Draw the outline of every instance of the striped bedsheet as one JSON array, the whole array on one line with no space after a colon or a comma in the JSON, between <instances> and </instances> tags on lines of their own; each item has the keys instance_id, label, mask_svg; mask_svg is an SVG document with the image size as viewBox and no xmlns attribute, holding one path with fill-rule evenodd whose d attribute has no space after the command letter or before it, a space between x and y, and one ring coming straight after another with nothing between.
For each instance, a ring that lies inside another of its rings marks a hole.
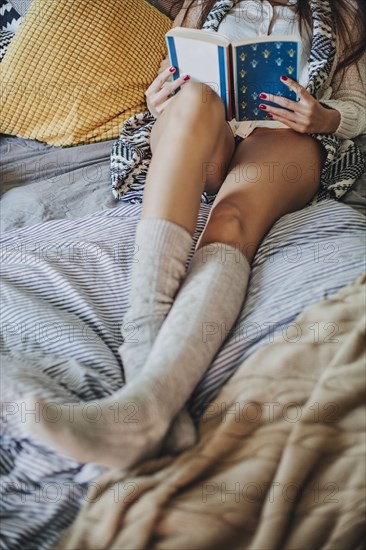
<instances>
[{"instance_id":1,"label":"striped bedsheet","mask_svg":"<svg viewBox=\"0 0 366 550\"><path fill-rule=\"evenodd\" d=\"M14 420L17 406L24 415L33 413L22 408L21 396L33 390L57 402L89 401L109 395L124 383L123 368L117 351L121 341L120 328L128 303L131 267L134 256L134 233L141 210L141 204L124 204L117 208L74 220L54 221L6 233L2 240L2 439L1 457L2 489L2 531L1 548L49 549L74 518L80 506L87 500L86 485L104 470L92 464L82 465L59 454L27 436L22 425ZM280 333L294 345L302 336L289 340L286 329L305 307L335 292L361 274L365 265L365 218L350 207L333 201L326 201L284 217L275 224L256 255L246 299L236 325L229 335L222 333L224 345L190 399L189 408L196 419L241 362ZM314 331L314 343L336 337L337 327L325 325L320 321L308 329ZM210 205L201 205L194 243L202 231L210 209ZM115 498L124 498L124 491Z\"/></svg>"}]
</instances>

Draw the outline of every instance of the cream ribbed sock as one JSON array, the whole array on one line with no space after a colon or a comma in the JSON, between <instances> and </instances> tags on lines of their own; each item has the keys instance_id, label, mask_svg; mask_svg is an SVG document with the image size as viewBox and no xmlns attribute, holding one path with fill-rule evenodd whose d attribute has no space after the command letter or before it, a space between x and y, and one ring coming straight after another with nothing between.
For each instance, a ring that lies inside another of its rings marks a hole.
<instances>
[{"instance_id":1,"label":"cream ribbed sock","mask_svg":"<svg viewBox=\"0 0 366 550\"><path fill-rule=\"evenodd\" d=\"M127 382L136 377L144 366L156 337L171 307L177 292L185 276L185 266L192 243L192 237L183 227L164 219L141 219L137 226L135 241L137 251L133 259L132 276L132 282L130 294L130 306L123 319L122 334L124 341L119 350L123 363Z\"/></svg>"},{"instance_id":2,"label":"cream ribbed sock","mask_svg":"<svg viewBox=\"0 0 366 550\"><path fill-rule=\"evenodd\" d=\"M86 404L72 405L72 419L69 405L59 406L57 421L48 419L46 412L47 403L38 400L40 422L32 422L33 431L53 446L80 461L93 462L107 466L123 468L130 467L144 459L156 455L173 419L184 406L196 386L208 368L223 343L224 336L234 325L244 300L250 271L249 262L239 250L221 242L204 246L196 251L185 279L151 349L149 356L139 376L112 396L94 403L99 415L92 422L85 412ZM37 399L30 399L28 405L33 407Z\"/></svg>"},{"instance_id":3,"label":"cream ribbed sock","mask_svg":"<svg viewBox=\"0 0 366 550\"><path fill-rule=\"evenodd\" d=\"M137 249L132 268L132 283L130 295L130 306L123 320L122 333L125 342L119 347L127 383L129 383L139 375L146 362L157 335L172 305L177 292L185 275L185 266L192 244L192 237L186 229L174 223L164 219L154 219L146 218L139 221L136 231L135 242ZM183 409L177 416L170 429L163 448L169 453L177 453L193 445L197 439L197 433L192 420L187 411Z\"/></svg>"}]
</instances>

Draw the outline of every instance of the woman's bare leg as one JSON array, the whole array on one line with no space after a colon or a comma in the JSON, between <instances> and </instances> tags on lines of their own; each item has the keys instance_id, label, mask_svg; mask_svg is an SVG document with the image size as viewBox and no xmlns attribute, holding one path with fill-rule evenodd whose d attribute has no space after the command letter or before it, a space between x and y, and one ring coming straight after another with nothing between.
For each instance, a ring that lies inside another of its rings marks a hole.
<instances>
[{"instance_id":1,"label":"woman's bare leg","mask_svg":"<svg viewBox=\"0 0 366 550\"><path fill-rule=\"evenodd\" d=\"M259 245L271 227L281 216L302 208L312 199L318 188L321 168L325 158L322 146L312 137L287 129L274 129L258 128L238 145L225 180L217 196L205 228L198 243L197 248L213 242L220 241L239 248L251 262Z\"/></svg>"},{"instance_id":2,"label":"woman's bare leg","mask_svg":"<svg viewBox=\"0 0 366 550\"><path fill-rule=\"evenodd\" d=\"M151 140L152 158L147 177L144 192L142 218L157 218L169 220L185 228L193 235L196 224L201 195L204 189L216 193L224 179L235 148L234 136L225 120L224 106L222 100L206 85L187 82L155 123L152 129ZM217 170L213 173L212 166L216 166Z\"/></svg>"},{"instance_id":3,"label":"woman's bare leg","mask_svg":"<svg viewBox=\"0 0 366 550\"><path fill-rule=\"evenodd\" d=\"M233 135L224 118L225 113L222 101L208 86L187 82L152 127L150 143L152 158L145 185L142 218L137 227L136 237L137 259L133 267L130 300L131 306L125 315L122 330L124 342L119 349L127 383L140 375L161 327L170 310L178 290L185 276L185 267L191 246L202 191L217 192L226 174L235 146ZM175 420L165 442L165 449L172 453L189 447L196 441L197 433L187 412L182 411ZM132 326L135 338L130 337Z\"/></svg>"},{"instance_id":4,"label":"woman's bare leg","mask_svg":"<svg viewBox=\"0 0 366 550\"><path fill-rule=\"evenodd\" d=\"M152 137L153 156L144 193L143 231L138 234L142 254L137 263L140 277L134 277L131 311L135 313L139 337L143 333L146 319L158 317L159 329L172 297L170 290L175 289L187 257L196 223L201 193L204 187L212 192L220 187L235 147L232 133L225 121L223 104L216 94L206 92L208 87L190 83L185 85L157 122ZM60 419L51 423L47 421L47 405L39 400L40 422L33 425L34 431L57 448L82 461L90 461L111 466L125 467L156 453L174 417L179 413L201 372L196 366L196 358L188 360L186 368L181 362L177 368L184 377L180 385L181 402L177 407L175 373L177 366L168 356L160 358L161 342L149 364L142 362L139 376L127 377L128 384L114 395L98 402L96 408L100 414L97 420L90 422L84 413L84 404L70 407L60 406ZM188 313L201 328L201 323L190 307L187 311L187 292L190 306L192 298L199 315L205 313L206 295L214 285L217 293L222 280L237 280L234 309L226 296L224 307L218 309L219 316L234 322L238 289L242 285L241 266L233 265L234 277L218 258L211 257L199 267L196 260L196 271L190 274L186 290L181 294L181 313L177 308L174 322L175 330L168 330L169 339L173 335L177 341L170 346L174 352L183 350L182 315ZM191 353L193 338L200 338L200 331L183 321L185 335ZM151 323L147 323L147 344L150 351L155 330ZM182 422L177 439L173 444L173 451L182 441ZM122 357L132 357L131 350L123 344ZM163 335L163 350L167 352L167 338ZM206 369L207 360L203 354L200 359ZM162 367L170 379L160 372ZM216 174L211 166L218 166ZM188 424L193 425L186 413Z\"/></svg>"},{"instance_id":5,"label":"woman's bare leg","mask_svg":"<svg viewBox=\"0 0 366 550\"><path fill-rule=\"evenodd\" d=\"M189 271L169 315L162 326L140 377L112 396L98 402L99 421L89 422L81 405L71 407L74 420L70 420L70 406L59 407L60 417L57 422L48 422L45 403L39 403L43 421L33 428L46 440L81 461L91 461L110 466L127 467L148 456L153 456L158 451L160 443L172 420L186 402L197 383L207 369L222 343L220 335L210 333L209 337L203 338L202 330L205 324L218 325L222 323L230 330L240 309L244 297L249 268L247 258L251 260L263 237L276 220L284 214L300 208L309 201L317 190L323 155L321 147L312 138L287 130L258 130L238 147L229 172L223 184ZM296 177L286 171L297 169ZM239 246L238 255L232 255Z\"/></svg>"}]
</instances>

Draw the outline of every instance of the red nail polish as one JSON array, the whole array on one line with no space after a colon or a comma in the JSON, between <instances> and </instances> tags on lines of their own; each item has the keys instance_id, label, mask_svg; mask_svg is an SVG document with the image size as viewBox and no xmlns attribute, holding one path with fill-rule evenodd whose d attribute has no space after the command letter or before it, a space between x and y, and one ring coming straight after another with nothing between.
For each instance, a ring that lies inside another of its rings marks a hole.
<instances>
[{"instance_id":1,"label":"red nail polish","mask_svg":"<svg viewBox=\"0 0 366 550\"><path fill-rule=\"evenodd\" d=\"M265 110L267 109L267 106L263 104L260 104L259 107L260 109Z\"/></svg>"},{"instance_id":2,"label":"red nail polish","mask_svg":"<svg viewBox=\"0 0 366 550\"><path fill-rule=\"evenodd\" d=\"M270 113L268 113L268 117L273 118L273 115Z\"/></svg>"},{"instance_id":3,"label":"red nail polish","mask_svg":"<svg viewBox=\"0 0 366 550\"><path fill-rule=\"evenodd\" d=\"M288 79L288 77L284 75L283 74L280 78L282 79L280 80L287 81Z\"/></svg>"},{"instance_id":4,"label":"red nail polish","mask_svg":"<svg viewBox=\"0 0 366 550\"><path fill-rule=\"evenodd\" d=\"M191 76L187 75L182 79L185 81L189 80L191 78L189 77Z\"/></svg>"},{"instance_id":5,"label":"red nail polish","mask_svg":"<svg viewBox=\"0 0 366 550\"><path fill-rule=\"evenodd\" d=\"M170 72L175 72L175 70L176 70L174 66L171 66L169 69Z\"/></svg>"},{"instance_id":6,"label":"red nail polish","mask_svg":"<svg viewBox=\"0 0 366 550\"><path fill-rule=\"evenodd\" d=\"M259 96L259 98L263 99L267 99L267 94L264 93L260 93Z\"/></svg>"}]
</instances>

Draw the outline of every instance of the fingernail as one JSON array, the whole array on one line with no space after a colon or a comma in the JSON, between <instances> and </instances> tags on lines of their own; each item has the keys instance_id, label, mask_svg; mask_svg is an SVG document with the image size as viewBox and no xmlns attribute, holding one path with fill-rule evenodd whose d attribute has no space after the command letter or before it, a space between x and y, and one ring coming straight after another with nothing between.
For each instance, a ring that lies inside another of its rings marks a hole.
<instances>
[{"instance_id":1,"label":"fingernail","mask_svg":"<svg viewBox=\"0 0 366 550\"><path fill-rule=\"evenodd\" d=\"M175 72L176 68L173 66L172 65L169 69L170 72Z\"/></svg>"},{"instance_id":2,"label":"fingernail","mask_svg":"<svg viewBox=\"0 0 366 550\"><path fill-rule=\"evenodd\" d=\"M283 74L280 78L281 80L286 81L288 80L288 77L284 75Z\"/></svg>"},{"instance_id":3,"label":"fingernail","mask_svg":"<svg viewBox=\"0 0 366 550\"><path fill-rule=\"evenodd\" d=\"M185 75L183 79L185 81L189 80L190 78L190 76L189 75Z\"/></svg>"},{"instance_id":4,"label":"fingernail","mask_svg":"<svg viewBox=\"0 0 366 550\"><path fill-rule=\"evenodd\" d=\"M267 109L267 106L263 104L260 104L259 107L260 109L265 110Z\"/></svg>"},{"instance_id":5,"label":"fingernail","mask_svg":"<svg viewBox=\"0 0 366 550\"><path fill-rule=\"evenodd\" d=\"M267 94L264 93L260 93L259 96L259 98L263 99L267 99Z\"/></svg>"},{"instance_id":6,"label":"fingernail","mask_svg":"<svg viewBox=\"0 0 366 550\"><path fill-rule=\"evenodd\" d=\"M268 113L268 117L273 118L273 115L270 113Z\"/></svg>"}]
</instances>

